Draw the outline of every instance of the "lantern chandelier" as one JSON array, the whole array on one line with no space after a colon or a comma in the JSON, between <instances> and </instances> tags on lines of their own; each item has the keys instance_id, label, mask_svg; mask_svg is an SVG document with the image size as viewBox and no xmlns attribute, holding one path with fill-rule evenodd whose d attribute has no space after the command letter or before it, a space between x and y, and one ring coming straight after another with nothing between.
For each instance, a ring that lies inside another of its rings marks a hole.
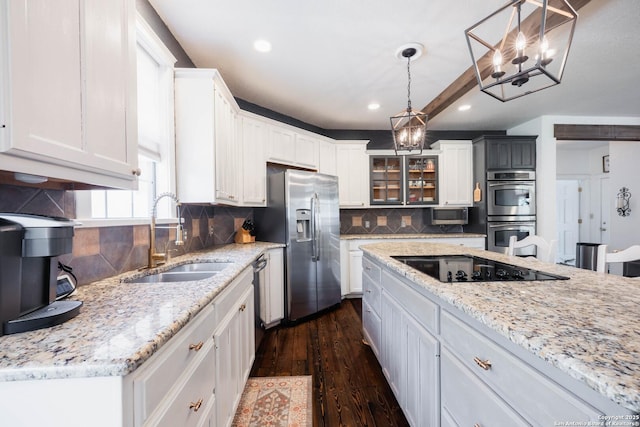
<instances>
[{"instance_id":1,"label":"lantern chandelier","mask_svg":"<svg viewBox=\"0 0 640 427\"><path fill-rule=\"evenodd\" d=\"M561 80L573 36L578 15L566 0L510 0L507 4L465 31L466 38L479 86L482 91L504 102L559 84Z\"/></svg>"},{"instance_id":2,"label":"lantern chandelier","mask_svg":"<svg viewBox=\"0 0 640 427\"><path fill-rule=\"evenodd\" d=\"M422 54L423 46L418 43L412 43L401 47L396 53L396 56L407 59L407 72L408 76L407 97L407 108L398 114L390 118L394 145L395 153L405 151L410 152L417 149L419 155L423 149L426 134L427 120L428 116L420 111L417 112L412 109L410 97L411 82L410 65L411 61L416 59Z\"/></svg>"}]
</instances>

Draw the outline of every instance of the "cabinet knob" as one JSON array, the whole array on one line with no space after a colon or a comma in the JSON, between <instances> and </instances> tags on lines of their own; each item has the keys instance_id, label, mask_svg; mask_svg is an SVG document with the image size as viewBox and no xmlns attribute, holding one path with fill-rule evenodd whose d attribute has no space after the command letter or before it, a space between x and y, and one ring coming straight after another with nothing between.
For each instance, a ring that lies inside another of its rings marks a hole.
<instances>
[{"instance_id":1,"label":"cabinet knob","mask_svg":"<svg viewBox=\"0 0 640 427\"><path fill-rule=\"evenodd\" d=\"M190 402L189 409L191 409L195 412L197 412L200 408L203 402L203 398L201 398L196 402Z\"/></svg>"},{"instance_id":2,"label":"cabinet knob","mask_svg":"<svg viewBox=\"0 0 640 427\"><path fill-rule=\"evenodd\" d=\"M481 360L480 358L476 357L474 357L474 362L483 369L485 370L489 370L492 366L491 362L488 360Z\"/></svg>"},{"instance_id":3,"label":"cabinet knob","mask_svg":"<svg viewBox=\"0 0 640 427\"><path fill-rule=\"evenodd\" d=\"M132 174L135 176L140 176L142 172L140 168L135 168L137 169L132 170Z\"/></svg>"},{"instance_id":4,"label":"cabinet knob","mask_svg":"<svg viewBox=\"0 0 640 427\"><path fill-rule=\"evenodd\" d=\"M196 344L190 344L189 346L189 350L195 350L196 352L200 350L203 346L203 341L201 341Z\"/></svg>"},{"instance_id":5,"label":"cabinet knob","mask_svg":"<svg viewBox=\"0 0 640 427\"><path fill-rule=\"evenodd\" d=\"M239 311L244 311L246 308L246 304L242 304L239 309Z\"/></svg>"}]
</instances>

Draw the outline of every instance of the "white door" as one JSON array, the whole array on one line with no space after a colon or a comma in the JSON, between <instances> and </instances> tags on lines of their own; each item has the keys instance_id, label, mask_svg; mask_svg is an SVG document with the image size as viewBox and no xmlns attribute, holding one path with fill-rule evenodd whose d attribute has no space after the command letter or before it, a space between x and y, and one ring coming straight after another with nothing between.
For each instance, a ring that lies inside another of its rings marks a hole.
<instances>
[{"instance_id":1,"label":"white door","mask_svg":"<svg viewBox=\"0 0 640 427\"><path fill-rule=\"evenodd\" d=\"M610 216L612 203L612 198L609 191L609 177L603 177L600 181L600 207L601 211L600 240L600 244L609 244L610 240Z\"/></svg>"},{"instance_id":2,"label":"white door","mask_svg":"<svg viewBox=\"0 0 640 427\"><path fill-rule=\"evenodd\" d=\"M575 265L576 243L580 240L579 227L580 197L579 186L579 181L575 180L558 180L556 183L557 189L556 193L557 201L557 232L558 248L556 262Z\"/></svg>"}]
</instances>

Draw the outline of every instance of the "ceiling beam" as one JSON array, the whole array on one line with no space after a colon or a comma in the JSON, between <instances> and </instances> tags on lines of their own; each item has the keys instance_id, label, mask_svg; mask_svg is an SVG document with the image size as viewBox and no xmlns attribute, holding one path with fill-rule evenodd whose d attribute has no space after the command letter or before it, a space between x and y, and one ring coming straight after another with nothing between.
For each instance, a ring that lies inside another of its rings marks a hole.
<instances>
[{"instance_id":1,"label":"ceiling beam","mask_svg":"<svg viewBox=\"0 0 640 427\"><path fill-rule=\"evenodd\" d=\"M465 71L445 89L422 109L423 113L428 114L429 120L431 120L454 103L468 92L478 86L474 66L471 66ZM590 2L592 0L571 0L569 4L577 11ZM484 61L489 65L480 70L481 78L486 78L492 71L491 61ZM492 56L494 52L488 52L477 62L481 62L485 57ZM531 14L527 19L534 18Z\"/></svg>"},{"instance_id":2,"label":"ceiling beam","mask_svg":"<svg viewBox=\"0 0 640 427\"><path fill-rule=\"evenodd\" d=\"M554 137L558 140L598 141L640 141L640 126L632 125L586 125L564 124L554 124Z\"/></svg>"}]
</instances>

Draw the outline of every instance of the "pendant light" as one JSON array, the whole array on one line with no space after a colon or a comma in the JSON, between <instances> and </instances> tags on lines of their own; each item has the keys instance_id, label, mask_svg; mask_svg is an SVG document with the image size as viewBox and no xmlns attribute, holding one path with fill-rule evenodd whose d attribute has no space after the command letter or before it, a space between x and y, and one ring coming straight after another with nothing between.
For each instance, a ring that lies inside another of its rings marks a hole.
<instances>
[{"instance_id":1,"label":"pendant light","mask_svg":"<svg viewBox=\"0 0 640 427\"><path fill-rule=\"evenodd\" d=\"M567 0L510 0L507 4L465 31L466 38L480 90L504 102L559 84L562 78L578 15Z\"/></svg>"},{"instance_id":2,"label":"pendant light","mask_svg":"<svg viewBox=\"0 0 640 427\"><path fill-rule=\"evenodd\" d=\"M428 116L420 111L416 112L412 109L410 97L411 81L410 65L412 58L417 59L422 53L422 45L417 43L413 43L402 47L398 50L397 56L407 59L408 86L407 87L407 108L398 114L390 118L395 152L397 153L417 151L419 155L422 152L426 135L427 119Z\"/></svg>"}]
</instances>

